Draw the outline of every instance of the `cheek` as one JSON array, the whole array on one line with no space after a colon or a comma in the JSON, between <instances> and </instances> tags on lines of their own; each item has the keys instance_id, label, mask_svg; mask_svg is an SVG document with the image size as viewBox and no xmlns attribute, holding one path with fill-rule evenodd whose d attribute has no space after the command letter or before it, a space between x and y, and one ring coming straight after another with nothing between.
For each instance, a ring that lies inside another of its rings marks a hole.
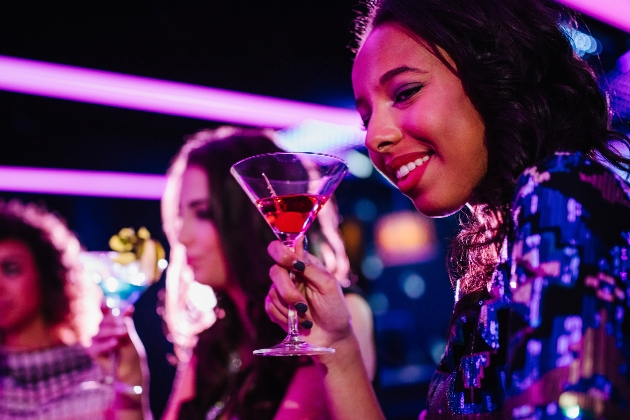
<instances>
[{"instance_id":1,"label":"cheek","mask_svg":"<svg viewBox=\"0 0 630 420\"><path fill-rule=\"evenodd\" d=\"M207 250L211 251L215 250L220 243L217 230L210 222L204 221L203 223L199 223L196 229L195 234L199 243L202 244L203 248Z\"/></svg>"},{"instance_id":2,"label":"cheek","mask_svg":"<svg viewBox=\"0 0 630 420\"><path fill-rule=\"evenodd\" d=\"M17 324L25 320L41 314L42 299L39 289L39 284L37 278L22 278L20 279L13 279L6 281L3 290L9 299L9 312L3 315L7 318L2 320L3 327L11 326L8 324Z\"/></svg>"},{"instance_id":3,"label":"cheek","mask_svg":"<svg viewBox=\"0 0 630 420\"><path fill-rule=\"evenodd\" d=\"M42 299L41 297L39 280L36 275L29 275L28 278L20 283L20 288L25 306L28 304L32 307L40 308Z\"/></svg>"}]
</instances>

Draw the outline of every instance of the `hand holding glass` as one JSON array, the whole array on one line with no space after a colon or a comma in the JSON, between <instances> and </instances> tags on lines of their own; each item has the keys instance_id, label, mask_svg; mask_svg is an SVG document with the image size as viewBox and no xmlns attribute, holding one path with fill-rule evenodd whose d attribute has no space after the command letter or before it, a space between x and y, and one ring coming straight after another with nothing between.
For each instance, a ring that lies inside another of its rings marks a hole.
<instances>
[{"instance_id":1,"label":"hand holding glass","mask_svg":"<svg viewBox=\"0 0 630 420\"><path fill-rule=\"evenodd\" d=\"M297 239L303 236L319 211L339 184L348 170L345 162L333 156L313 153L273 153L246 158L231 167L232 174L263 216L278 238L294 252ZM314 346L304 341L299 335L297 312L291 305L288 312L288 335L281 343L268 349L255 350L253 354L269 356L281 356L312 355L333 353L334 349ZM290 276L294 280L294 273L290 271Z\"/></svg>"},{"instance_id":2,"label":"hand holding glass","mask_svg":"<svg viewBox=\"0 0 630 420\"><path fill-rule=\"evenodd\" d=\"M155 282L165 267L166 261L161 260L156 264L153 260L143 261L137 260L123 263L119 261L120 253L112 251L86 251L81 254L80 258L86 270L100 287L103 293L104 303L115 317L124 315L150 285ZM118 382L116 376L118 365L118 352L114 350L109 353L110 370L106 375L104 379L105 384L115 388L119 391L130 393L139 393L134 388ZM155 253L153 246L150 252L146 252L147 257ZM127 387L131 389L118 389Z\"/></svg>"}]
</instances>

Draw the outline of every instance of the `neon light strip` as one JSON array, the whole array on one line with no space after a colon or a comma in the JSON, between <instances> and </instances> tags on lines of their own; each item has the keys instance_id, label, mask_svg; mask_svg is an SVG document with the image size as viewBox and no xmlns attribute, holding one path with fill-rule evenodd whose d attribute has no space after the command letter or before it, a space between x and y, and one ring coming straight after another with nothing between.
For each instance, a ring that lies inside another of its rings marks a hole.
<instances>
[{"instance_id":1,"label":"neon light strip","mask_svg":"<svg viewBox=\"0 0 630 420\"><path fill-rule=\"evenodd\" d=\"M347 109L322 106L223 90L100 71L0 56L0 89L18 92L134 109L231 123L282 128L313 119L335 124L357 127L361 124L357 113ZM0 167L0 190L22 192L147 199L160 199L165 183L165 176L155 175L9 167ZM630 32L630 2L619 0L557 0L571 8L594 17L608 24Z\"/></svg>"},{"instance_id":2,"label":"neon light strip","mask_svg":"<svg viewBox=\"0 0 630 420\"><path fill-rule=\"evenodd\" d=\"M353 110L312 104L275 98L147 78L2 56L0 56L0 89L16 92L126 108L244 125L281 128L298 124L307 119L312 119L359 128L361 123L357 112Z\"/></svg>"},{"instance_id":3,"label":"neon light strip","mask_svg":"<svg viewBox=\"0 0 630 420\"><path fill-rule=\"evenodd\" d=\"M603 22L630 33L630 1L626 0L556 0L559 2L580 12L591 16Z\"/></svg>"},{"instance_id":4,"label":"neon light strip","mask_svg":"<svg viewBox=\"0 0 630 420\"><path fill-rule=\"evenodd\" d=\"M48 194L70 195L127 198L155 200L160 199L165 188L166 180L165 175L157 175L111 172L84 171L18 167L0 166L0 191L22 192Z\"/></svg>"}]
</instances>

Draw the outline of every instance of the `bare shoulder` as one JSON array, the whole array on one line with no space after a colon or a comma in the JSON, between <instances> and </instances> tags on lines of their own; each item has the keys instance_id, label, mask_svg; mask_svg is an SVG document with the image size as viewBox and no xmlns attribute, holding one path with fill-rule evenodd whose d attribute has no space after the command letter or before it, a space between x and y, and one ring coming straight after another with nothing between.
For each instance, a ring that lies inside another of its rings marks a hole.
<instances>
[{"instance_id":1,"label":"bare shoulder","mask_svg":"<svg viewBox=\"0 0 630 420\"><path fill-rule=\"evenodd\" d=\"M370 307L368 303L365 298L360 295L356 293L349 293L344 296L347 304L352 316L353 322L357 318L365 319L370 321L370 324L372 321L372 312Z\"/></svg>"},{"instance_id":2,"label":"bare shoulder","mask_svg":"<svg viewBox=\"0 0 630 420\"><path fill-rule=\"evenodd\" d=\"M376 353L374 337L374 330L373 313L367 301L360 295L356 293L349 293L344 296L351 315L351 321L353 330L359 344L364 364L370 380L374 378L376 367Z\"/></svg>"}]
</instances>

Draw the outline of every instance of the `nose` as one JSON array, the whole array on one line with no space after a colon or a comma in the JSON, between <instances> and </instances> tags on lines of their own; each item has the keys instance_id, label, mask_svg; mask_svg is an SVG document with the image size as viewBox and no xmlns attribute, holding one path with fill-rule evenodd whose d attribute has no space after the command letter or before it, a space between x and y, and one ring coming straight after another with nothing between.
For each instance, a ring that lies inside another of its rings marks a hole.
<instances>
[{"instance_id":1,"label":"nose","mask_svg":"<svg viewBox=\"0 0 630 420\"><path fill-rule=\"evenodd\" d=\"M400 127L393 115L389 112L385 111L374 112L371 117L367 129L365 144L366 148L371 152L376 153L381 153L385 152L394 145L398 143L402 138L402 132Z\"/></svg>"},{"instance_id":2,"label":"nose","mask_svg":"<svg viewBox=\"0 0 630 420\"><path fill-rule=\"evenodd\" d=\"M186 247L189 247L192 243L194 239L194 231L192 223L185 217L180 220L179 224L180 224L179 228L178 237L177 236L178 241Z\"/></svg>"}]
</instances>

